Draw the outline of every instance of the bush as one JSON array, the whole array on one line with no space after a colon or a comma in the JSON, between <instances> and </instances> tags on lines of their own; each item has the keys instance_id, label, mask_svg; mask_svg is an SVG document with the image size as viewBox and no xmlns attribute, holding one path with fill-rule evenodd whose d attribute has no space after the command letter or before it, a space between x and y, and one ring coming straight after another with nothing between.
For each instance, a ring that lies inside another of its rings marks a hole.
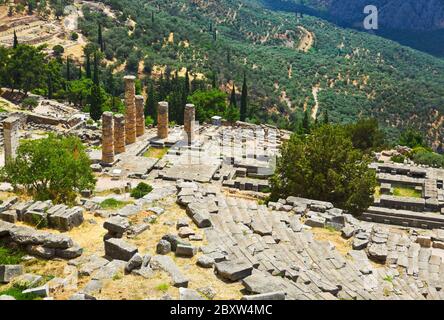
<instances>
[{"instance_id":1,"label":"bush","mask_svg":"<svg viewBox=\"0 0 444 320\"><path fill-rule=\"evenodd\" d=\"M76 41L78 40L79 36L76 32L72 32L71 35L71 40Z\"/></svg>"},{"instance_id":2,"label":"bush","mask_svg":"<svg viewBox=\"0 0 444 320\"><path fill-rule=\"evenodd\" d=\"M109 198L101 202L100 205L102 209L118 209L122 208L128 204L130 202L120 201L113 198Z\"/></svg>"},{"instance_id":3,"label":"bush","mask_svg":"<svg viewBox=\"0 0 444 320\"><path fill-rule=\"evenodd\" d=\"M349 135L343 127L337 126L324 125L313 130L311 134L303 136L293 135L289 141L284 143L281 153L281 157L277 159L277 165L275 173L271 180L271 200L275 201L280 198L286 198L290 196L295 196L331 202L336 206L356 215L360 214L373 203L376 184L375 172L369 168L370 158L364 155L360 150L354 149Z\"/></svg>"},{"instance_id":4,"label":"bush","mask_svg":"<svg viewBox=\"0 0 444 320\"><path fill-rule=\"evenodd\" d=\"M404 163L405 159L406 159L406 157L402 155L394 155L396 156L392 156L390 160L396 163Z\"/></svg>"},{"instance_id":5,"label":"bush","mask_svg":"<svg viewBox=\"0 0 444 320\"><path fill-rule=\"evenodd\" d=\"M135 198L135 199L139 199L143 197L147 194L151 192L153 190L152 186L147 184L143 182L142 182L138 184L136 188L134 188L131 192L131 196Z\"/></svg>"},{"instance_id":6,"label":"bush","mask_svg":"<svg viewBox=\"0 0 444 320\"><path fill-rule=\"evenodd\" d=\"M66 137L50 134L48 138L24 141L18 148L16 158L9 161L1 171L1 175L4 181L10 182L15 189L19 186L23 187L28 194L33 196L37 200L51 200L56 203L74 203L78 191L86 189L90 190L94 188L96 180L90 167L90 160L81 141L76 137L70 136Z\"/></svg>"},{"instance_id":7,"label":"bush","mask_svg":"<svg viewBox=\"0 0 444 320\"><path fill-rule=\"evenodd\" d=\"M25 108L29 109L33 109L38 106L38 102L37 98L33 97L27 97L29 98L25 98L22 102L22 106Z\"/></svg>"}]
</instances>

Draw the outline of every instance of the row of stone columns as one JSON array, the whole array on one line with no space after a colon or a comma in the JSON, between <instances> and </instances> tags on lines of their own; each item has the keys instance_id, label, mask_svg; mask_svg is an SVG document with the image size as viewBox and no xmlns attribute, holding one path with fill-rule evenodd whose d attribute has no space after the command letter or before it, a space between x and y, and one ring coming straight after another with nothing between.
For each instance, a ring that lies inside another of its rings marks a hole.
<instances>
[{"instance_id":1,"label":"row of stone columns","mask_svg":"<svg viewBox=\"0 0 444 320\"><path fill-rule=\"evenodd\" d=\"M135 142L137 136L142 136L145 132L144 101L143 96L135 95L135 76L124 76L125 86L125 103L126 109L125 116L120 114L114 115L110 112L104 112L102 116L102 162L109 164L114 162L114 155L125 152L126 146ZM169 123L168 110L168 102L159 102L157 113L157 135L159 139L168 139L168 127ZM191 104L186 104L184 114L184 129L187 136L188 143L191 144L194 139L195 121L195 107Z\"/></svg>"},{"instance_id":2,"label":"row of stone columns","mask_svg":"<svg viewBox=\"0 0 444 320\"><path fill-rule=\"evenodd\" d=\"M143 96L137 95L135 93L135 83L136 77L132 76L124 76L125 94L125 115L119 114L114 115L110 112L104 112L102 116L102 162L109 164L114 162L114 155L122 153L126 151L126 145L135 143L138 136L142 136L145 132L144 101Z\"/></svg>"}]
</instances>

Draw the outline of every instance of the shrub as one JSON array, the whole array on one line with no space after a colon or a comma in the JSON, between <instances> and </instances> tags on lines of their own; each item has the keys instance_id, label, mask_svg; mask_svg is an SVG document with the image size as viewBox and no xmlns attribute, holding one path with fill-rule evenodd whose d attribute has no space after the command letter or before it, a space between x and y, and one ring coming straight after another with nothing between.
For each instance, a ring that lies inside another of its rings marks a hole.
<instances>
[{"instance_id":1,"label":"shrub","mask_svg":"<svg viewBox=\"0 0 444 320\"><path fill-rule=\"evenodd\" d=\"M36 140L27 140L19 145L16 158L9 161L1 171L1 175L4 181L11 183L16 190L18 186L22 186L28 194L33 196L37 200L51 200L56 203L74 203L78 191L86 189L90 190L94 188L96 180L90 167L90 160L81 141L76 137L70 136L66 137L50 134L49 137Z\"/></svg>"},{"instance_id":2,"label":"shrub","mask_svg":"<svg viewBox=\"0 0 444 320\"><path fill-rule=\"evenodd\" d=\"M76 41L78 40L79 36L76 32L72 32L71 35L71 40Z\"/></svg>"},{"instance_id":3,"label":"shrub","mask_svg":"<svg viewBox=\"0 0 444 320\"><path fill-rule=\"evenodd\" d=\"M25 98L22 102L22 106L25 108L29 109L33 109L38 106L38 102L37 98L33 97L27 97L29 98Z\"/></svg>"},{"instance_id":4,"label":"shrub","mask_svg":"<svg viewBox=\"0 0 444 320\"><path fill-rule=\"evenodd\" d=\"M149 185L143 182L142 182L138 184L136 188L134 188L131 192L131 196L135 198L135 199L139 199L143 197L147 194L151 192L153 190L152 186Z\"/></svg>"},{"instance_id":5,"label":"shrub","mask_svg":"<svg viewBox=\"0 0 444 320\"><path fill-rule=\"evenodd\" d=\"M401 155L396 155L391 157L391 161L395 162L396 163L404 163L405 159L406 159L405 156Z\"/></svg>"}]
</instances>

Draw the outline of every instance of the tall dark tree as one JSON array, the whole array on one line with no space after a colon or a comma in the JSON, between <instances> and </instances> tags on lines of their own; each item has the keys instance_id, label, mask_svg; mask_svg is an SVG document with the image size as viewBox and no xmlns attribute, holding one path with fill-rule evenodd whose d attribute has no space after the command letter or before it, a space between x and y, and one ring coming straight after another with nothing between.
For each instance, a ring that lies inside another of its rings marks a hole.
<instances>
[{"instance_id":1,"label":"tall dark tree","mask_svg":"<svg viewBox=\"0 0 444 320\"><path fill-rule=\"evenodd\" d=\"M82 78L82 67L80 63L78 70L78 79L81 80Z\"/></svg>"},{"instance_id":2,"label":"tall dark tree","mask_svg":"<svg viewBox=\"0 0 444 320\"><path fill-rule=\"evenodd\" d=\"M15 29L14 31L13 36L13 48L16 49L18 45L18 40Z\"/></svg>"},{"instance_id":3,"label":"tall dark tree","mask_svg":"<svg viewBox=\"0 0 444 320\"><path fill-rule=\"evenodd\" d=\"M48 97L48 99L52 99L53 95L53 86L51 73L50 75L49 73L47 85L48 89L47 99Z\"/></svg>"},{"instance_id":4,"label":"tall dark tree","mask_svg":"<svg viewBox=\"0 0 444 320\"><path fill-rule=\"evenodd\" d=\"M325 110L323 115L323 119L322 123L325 124L329 124L329 119L328 110Z\"/></svg>"},{"instance_id":5,"label":"tall dark tree","mask_svg":"<svg viewBox=\"0 0 444 320\"><path fill-rule=\"evenodd\" d=\"M244 76L242 90L241 97L240 116L240 121L245 121L246 119L247 114L248 94L247 82L246 78L246 74L244 71Z\"/></svg>"},{"instance_id":6,"label":"tall dark tree","mask_svg":"<svg viewBox=\"0 0 444 320\"><path fill-rule=\"evenodd\" d=\"M104 50L103 38L102 33L102 27L100 23L99 22L98 29L98 44L101 52L105 51Z\"/></svg>"},{"instance_id":7,"label":"tall dark tree","mask_svg":"<svg viewBox=\"0 0 444 320\"><path fill-rule=\"evenodd\" d=\"M98 71L99 66L97 54L95 51L94 56L94 68L93 81L93 85L91 89L91 93L89 98L90 110L90 115L93 120L97 121L100 119L103 112L102 109L102 98L100 85L99 80L99 69Z\"/></svg>"},{"instance_id":8,"label":"tall dark tree","mask_svg":"<svg viewBox=\"0 0 444 320\"><path fill-rule=\"evenodd\" d=\"M70 59L71 58L67 57L66 64L66 80L69 81L71 80L70 69Z\"/></svg>"},{"instance_id":9,"label":"tall dark tree","mask_svg":"<svg viewBox=\"0 0 444 320\"><path fill-rule=\"evenodd\" d=\"M304 115L302 125L302 129L303 133L308 134L310 131L311 125L310 121L310 117L308 109L304 112Z\"/></svg>"},{"instance_id":10,"label":"tall dark tree","mask_svg":"<svg viewBox=\"0 0 444 320\"><path fill-rule=\"evenodd\" d=\"M155 125L157 122L157 108L156 110L157 102L155 96L155 92L153 83L151 81L148 88L148 95L145 106L145 111L144 109L145 116L147 116L151 117Z\"/></svg>"},{"instance_id":11,"label":"tall dark tree","mask_svg":"<svg viewBox=\"0 0 444 320\"><path fill-rule=\"evenodd\" d=\"M234 81L233 84L230 100L230 106L235 107L237 107L236 94Z\"/></svg>"},{"instance_id":12,"label":"tall dark tree","mask_svg":"<svg viewBox=\"0 0 444 320\"><path fill-rule=\"evenodd\" d=\"M88 53L86 56L86 77L90 79L92 78L91 69L91 65L90 56Z\"/></svg>"},{"instance_id":13,"label":"tall dark tree","mask_svg":"<svg viewBox=\"0 0 444 320\"><path fill-rule=\"evenodd\" d=\"M217 88L217 76L216 72L213 71L212 74L212 88L215 89Z\"/></svg>"}]
</instances>

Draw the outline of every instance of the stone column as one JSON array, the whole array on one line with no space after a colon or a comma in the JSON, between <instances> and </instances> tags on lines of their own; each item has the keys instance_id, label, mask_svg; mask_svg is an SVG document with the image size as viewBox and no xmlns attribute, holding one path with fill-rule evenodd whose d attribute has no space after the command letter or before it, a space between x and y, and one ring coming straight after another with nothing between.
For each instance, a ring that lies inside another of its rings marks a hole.
<instances>
[{"instance_id":1,"label":"stone column","mask_svg":"<svg viewBox=\"0 0 444 320\"><path fill-rule=\"evenodd\" d=\"M136 117L135 94L135 76L124 76L125 86L125 104L126 108L125 119L125 132L126 144L133 144L136 140Z\"/></svg>"},{"instance_id":2,"label":"stone column","mask_svg":"<svg viewBox=\"0 0 444 320\"><path fill-rule=\"evenodd\" d=\"M9 117L3 121L4 148L5 158L5 164L11 160L15 159L17 150L19 143L19 133L20 119L17 117L11 116L13 117Z\"/></svg>"},{"instance_id":3,"label":"stone column","mask_svg":"<svg viewBox=\"0 0 444 320\"><path fill-rule=\"evenodd\" d=\"M135 98L136 112L136 136L142 136L145 132L145 127L144 106L144 100L143 96L139 95L138 94Z\"/></svg>"},{"instance_id":4,"label":"stone column","mask_svg":"<svg viewBox=\"0 0 444 320\"><path fill-rule=\"evenodd\" d=\"M187 137L188 144L191 145L194 139L195 121L195 106L192 104L186 104L184 114L184 129L186 133Z\"/></svg>"},{"instance_id":5,"label":"stone column","mask_svg":"<svg viewBox=\"0 0 444 320\"><path fill-rule=\"evenodd\" d=\"M106 164L110 164L114 162L114 131L113 116L112 112L104 112L102 115L102 162Z\"/></svg>"},{"instance_id":6,"label":"stone column","mask_svg":"<svg viewBox=\"0 0 444 320\"><path fill-rule=\"evenodd\" d=\"M119 154L125 152L125 119L123 115L121 114L116 114L114 117L114 150L115 154Z\"/></svg>"},{"instance_id":7,"label":"stone column","mask_svg":"<svg viewBox=\"0 0 444 320\"><path fill-rule=\"evenodd\" d=\"M168 126L169 122L168 113L168 102L159 102L158 106L157 117L157 134L160 139L166 139L168 136Z\"/></svg>"}]
</instances>

